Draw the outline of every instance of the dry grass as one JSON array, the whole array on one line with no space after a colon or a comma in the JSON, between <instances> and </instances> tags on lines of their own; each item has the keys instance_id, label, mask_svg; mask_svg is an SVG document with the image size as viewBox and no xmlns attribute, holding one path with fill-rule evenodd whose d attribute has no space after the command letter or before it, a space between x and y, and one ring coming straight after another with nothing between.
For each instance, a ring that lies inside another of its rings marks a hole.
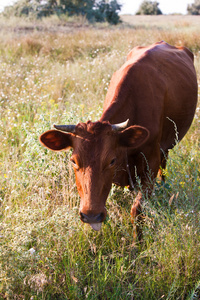
<instances>
[{"instance_id":1,"label":"dry grass","mask_svg":"<svg viewBox=\"0 0 200 300\"><path fill-rule=\"evenodd\" d=\"M166 173L168 182L164 185L156 184L154 196L144 204L148 219L145 226L144 247L132 248L132 226L130 222L129 213L133 197L128 191L113 187L107 203L109 217L99 234L80 224L78 213L79 200L76 190L73 171L68 159L69 155L51 153L40 146L38 140L39 134L50 128L53 123L75 123L79 121L96 120L100 117L103 103L112 74L124 61L129 50L135 45L145 45L161 40L178 45L186 45L194 51L197 74L200 81L200 61L199 57L200 31L196 17L165 16L159 17L133 17L125 16L126 23L113 28L105 24L92 27L82 21L70 31L73 23L65 24L63 20L45 20L37 24L30 21L0 19L0 63L0 130L1 134L0 173L0 216L1 220L0 233L1 252L0 261L0 299L172 299L197 299L199 294L200 262L200 201L200 155L199 151L200 121L200 110L198 106L192 127L184 140L171 152Z\"/></svg>"}]
</instances>

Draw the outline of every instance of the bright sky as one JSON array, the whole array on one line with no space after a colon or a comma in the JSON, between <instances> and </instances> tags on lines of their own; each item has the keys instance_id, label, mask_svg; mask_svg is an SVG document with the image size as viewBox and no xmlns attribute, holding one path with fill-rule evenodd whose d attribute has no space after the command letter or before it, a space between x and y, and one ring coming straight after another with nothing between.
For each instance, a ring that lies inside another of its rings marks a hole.
<instances>
[{"instance_id":1,"label":"bright sky","mask_svg":"<svg viewBox=\"0 0 200 300\"><path fill-rule=\"evenodd\" d=\"M157 0L159 3L159 7L161 10L163 14L178 13L186 14L187 12L187 4L192 3L194 3L194 0ZM118 0L118 2L123 4L123 5L121 13L128 14L135 14L143 0ZM0 0L0 11L2 11L3 10L5 6L14 4L12 3L18 1L16 0ZM150 0L152 1L154 0Z\"/></svg>"}]
</instances>

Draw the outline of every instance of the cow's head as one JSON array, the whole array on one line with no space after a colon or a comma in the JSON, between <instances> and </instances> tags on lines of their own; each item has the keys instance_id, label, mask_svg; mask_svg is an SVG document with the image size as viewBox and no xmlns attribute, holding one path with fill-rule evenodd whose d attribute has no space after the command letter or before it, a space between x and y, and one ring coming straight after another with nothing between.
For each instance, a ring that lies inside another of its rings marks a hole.
<instances>
[{"instance_id":1,"label":"cow's head","mask_svg":"<svg viewBox=\"0 0 200 300\"><path fill-rule=\"evenodd\" d=\"M86 123L80 123L77 125L53 125L57 130L50 130L44 133L40 137L40 141L42 145L54 151L66 150L69 148L73 148L73 152L71 158L75 174L77 187L81 199L80 204L80 217L83 222L91 224L92 229L99 230L106 217L106 211L105 204L110 190L117 165L119 166L120 156L122 149L129 148L136 148L141 146L147 139L149 134L148 130L140 126L131 126L126 129L128 121L117 125L112 125L108 122L96 122L94 123L89 121Z\"/></svg>"}]
</instances>

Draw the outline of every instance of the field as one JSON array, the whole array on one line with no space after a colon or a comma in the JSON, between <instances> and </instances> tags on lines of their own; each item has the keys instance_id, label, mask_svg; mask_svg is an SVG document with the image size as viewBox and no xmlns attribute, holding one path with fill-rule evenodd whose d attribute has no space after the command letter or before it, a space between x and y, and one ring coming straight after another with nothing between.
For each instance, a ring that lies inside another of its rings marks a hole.
<instances>
[{"instance_id":1,"label":"field","mask_svg":"<svg viewBox=\"0 0 200 300\"><path fill-rule=\"evenodd\" d=\"M123 23L113 28L106 24L94 25L87 24L85 20L61 20L54 18L36 22L15 19L7 20L0 17L0 143L1 147L0 162L0 299L18 300L25 299L37 300L44 299L78 299L124 299L128 300L175 299L189 300L200 299L200 106L198 106L193 123L187 135L170 153L166 173L166 184L156 183L152 198L145 201L146 222L144 226L144 245L133 244L132 227L130 216L130 208L135 197L126 189L121 189L113 186L107 201L108 217L100 232L94 232L88 226L81 223L78 212L79 206L79 198L76 188L72 166L69 161L70 153L53 153L42 147L37 139L41 133L51 128L54 123L76 123L89 120L96 121L101 115L104 100L112 74L123 64L130 49L137 45L146 45L162 40L175 45L184 45L194 52L197 75L200 85L200 36L199 17L179 16L161 16L157 17L123 16Z\"/></svg>"}]
</instances>

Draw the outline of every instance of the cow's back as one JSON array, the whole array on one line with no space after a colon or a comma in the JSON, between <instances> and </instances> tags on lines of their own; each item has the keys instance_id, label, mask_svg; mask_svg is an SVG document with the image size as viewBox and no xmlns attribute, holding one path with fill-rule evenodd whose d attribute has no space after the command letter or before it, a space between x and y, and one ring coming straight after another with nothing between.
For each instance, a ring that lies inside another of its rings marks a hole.
<instances>
[{"instance_id":1,"label":"cow's back","mask_svg":"<svg viewBox=\"0 0 200 300\"><path fill-rule=\"evenodd\" d=\"M109 89L104 104L104 111L101 120L108 120L112 123L115 123L130 119L130 125L134 124L141 125L149 129L150 133L149 144L156 140L164 151L173 147L177 133L180 141L190 126L193 119L197 101L197 83L196 74L193 63L193 55L187 48L181 47L174 47L164 42L160 42L147 47L136 47L128 54L128 58L125 64L113 75Z\"/></svg>"}]
</instances>

